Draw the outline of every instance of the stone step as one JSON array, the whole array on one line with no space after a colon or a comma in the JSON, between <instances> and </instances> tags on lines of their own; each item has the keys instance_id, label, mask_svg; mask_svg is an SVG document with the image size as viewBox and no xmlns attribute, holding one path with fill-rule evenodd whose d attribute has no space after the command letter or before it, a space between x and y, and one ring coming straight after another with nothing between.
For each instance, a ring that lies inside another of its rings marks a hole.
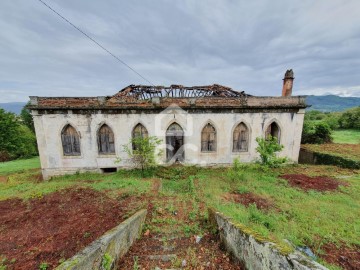
<instances>
[{"instance_id":1,"label":"stone step","mask_svg":"<svg viewBox=\"0 0 360 270\"><path fill-rule=\"evenodd\" d=\"M162 254L158 254L154 255L145 255L133 256L134 260L137 257L143 259L154 260L158 261L167 262L171 261L177 258L177 255L175 254L166 254L160 255Z\"/></svg>"},{"instance_id":2,"label":"stone step","mask_svg":"<svg viewBox=\"0 0 360 270\"><path fill-rule=\"evenodd\" d=\"M161 245L147 245L146 248L147 250L154 251L165 251L169 252L170 251L174 251L177 247L174 245L168 245L170 246L159 244Z\"/></svg>"}]
</instances>

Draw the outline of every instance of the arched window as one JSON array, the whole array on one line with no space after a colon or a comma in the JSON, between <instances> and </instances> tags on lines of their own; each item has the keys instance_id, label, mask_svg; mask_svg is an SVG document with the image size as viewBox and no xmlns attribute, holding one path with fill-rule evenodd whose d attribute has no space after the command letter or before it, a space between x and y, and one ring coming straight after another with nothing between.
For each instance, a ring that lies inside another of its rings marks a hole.
<instances>
[{"instance_id":1,"label":"arched window","mask_svg":"<svg viewBox=\"0 0 360 270\"><path fill-rule=\"evenodd\" d=\"M105 125L102 125L98 132L98 146L99 154L114 154L115 152L114 134L111 129L108 125L104 124Z\"/></svg>"},{"instance_id":2,"label":"arched window","mask_svg":"<svg viewBox=\"0 0 360 270\"><path fill-rule=\"evenodd\" d=\"M183 161L184 159L184 132L180 125L176 123L172 123L168 128L166 132L166 153L167 161L173 160L176 161Z\"/></svg>"},{"instance_id":3,"label":"arched window","mask_svg":"<svg viewBox=\"0 0 360 270\"><path fill-rule=\"evenodd\" d=\"M63 154L66 156L78 156L81 154L80 149L80 138L78 133L75 129L75 128L68 124L63 129L61 133L61 137L63 149Z\"/></svg>"},{"instance_id":4,"label":"arched window","mask_svg":"<svg viewBox=\"0 0 360 270\"><path fill-rule=\"evenodd\" d=\"M248 151L249 135L248 129L246 125L243 123L239 123L234 130L233 135L233 152L244 152Z\"/></svg>"},{"instance_id":5,"label":"arched window","mask_svg":"<svg viewBox=\"0 0 360 270\"><path fill-rule=\"evenodd\" d=\"M276 137L279 143L280 141L280 129L276 122L272 122L267 128L265 133L265 137L267 140L270 136L271 135L272 137Z\"/></svg>"},{"instance_id":6,"label":"arched window","mask_svg":"<svg viewBox=\"0 0 360 270\"><path fill-rule=\"evenodd\" d=\"M201 151L206 152L211 152L216 151L216 131L214 127L209 123L203 128L201 135Z\"/></svg>"},{"instance_id":7,"label":"arched window","mask_svg":"<svg viewBox=\"0 0 360 270\"><path fill-rule=\"evenodd\" d=\"M146 128L141 124L139 122L134 128L132 132L132 138L140 138L138 137L144 138L148 137L148 132ZM134 142L132 146L133 150L136 150L137 148Z\"/></svg>"},{"instance_id":8,"label":"arched window","mask_svg":"<svg viewBox=\"0 0 360 270\"><path fill-rule=\"evenodd\" d=\"M148 136L148 132L146 128L140 123L136 125L133 130L132 135L133 138L137 137L141 137L143 138Z\"/></svg>"}]
</instances>

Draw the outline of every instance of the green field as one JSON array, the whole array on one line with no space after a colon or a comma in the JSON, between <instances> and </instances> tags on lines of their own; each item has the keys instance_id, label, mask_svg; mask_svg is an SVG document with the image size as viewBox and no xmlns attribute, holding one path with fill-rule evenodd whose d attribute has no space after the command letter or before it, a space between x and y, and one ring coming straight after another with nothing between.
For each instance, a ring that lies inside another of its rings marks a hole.
<instances>
[{"instance_id":1,"label":"green field","mask_svg":"<svg viewBox=\"0 0 360 270\"><path fill-rule=\"evenodd\" d=\"M350 130L335 130L332 132L333 142L336 143L341 143L356 144L360 144L360 130L354 130L348 129Z\"/></svg>"},{"instance_id":2,"label":"green field","mask_svg":"<svg viewBox=\"0 0 360 270\"><path fill-rule=\"evenodd\" d=\"M39 157L33 157L35 158L27 159L23 159L6 162L0 162L0 175L8 174L11 173L24 171L26 170L40 168L40 162Z\"/></svg>"},{"instance_id":3,"label":"green field","mask_svg":"<svg viewBox=\"0 0 360 270\"><path fill-rule=\"evenodd\" d=\"M241 164L235 168L201 168L184 166L180 167L159 167L152 176L142 179L138 170L126 171L122 170L116 173L106 174L87 173L58 177L48 181L39 181L40 169L33 169L39 166L38 158L27 160L20 160L1 164L0 171L7 181L0 181L0 201L16 197L27 199L40 198L46 194L65 188L74 187L87 187L103 191L110 195L119 196L140 195L149 194L156 183L160 185L160 193L152 202L160 207L165 204L169 208L173 207L171 201L162 202L164 196L173 196L177 203L188 200L196 211L190 214L195 216L200 215L199 207L212 207L228 216L262 239L276 242L279 248L290 248L282 239L290 240L295 245L311 247L316 254L323 254L322 246L327 243L334 243L338 245L360 245L360 220L356 214L360 212L360 176L359 171L349 170L331 166L289 165L280 169L267 169L255 164L246 165ZM324 175L341 178L347 185L342 187L337 191L328 192L306 191L291 187L286 180L279 178L281 173L300 173L310 175ZM266 211L258 209L255 205L246 206L229 199L229 194L241 194L250 192L272 202L273 207ZM201 227L193 228L185 223L171 224L170 228L186 232L190 235L194 233L201 233ZM152 221L152 230L156 230L157 223L170 222L170 220L160 218ZM319 261L334 269L340 269L335 266ZM202 218L207 215L205 210L200 213Z\"/></svg>"}]
</instances>

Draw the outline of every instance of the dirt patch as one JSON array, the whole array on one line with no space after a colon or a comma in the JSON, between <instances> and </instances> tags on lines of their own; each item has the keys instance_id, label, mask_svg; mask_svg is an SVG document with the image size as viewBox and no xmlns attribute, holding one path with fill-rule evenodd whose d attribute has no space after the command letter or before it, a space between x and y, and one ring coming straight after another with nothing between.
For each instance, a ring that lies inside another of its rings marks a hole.
<instances>
[{"instance_id":1,"label":"dirt patch","mask_svg":"<svg viewBox=\"0 0 360 270\"><path fill-rule=\"evenodd\" d=\"M274 208L274 204L269 200L253 193L249 192L245 193L241 193L243 194L235 193L226 194L224 199L228 200L245 205L247 207L252 204L255 204L258 209L264 210L268 210L272 208Z\"/></svg>"},{"instance_id":2,"label":"dirt patch","mask_svg":"<svg viewBox=\"0 0 360 270\"><path fill-rule=\"evenodd\" d=\"M136 242L130 249L124 258L118 264L119 269L123 270L134 269L134 261L139 267L139 269L153 269L158 266L162 269L180 268L189 269L223 269L221 270L244 269L239 264L233 261L230 256L222 251L219 242L218 236L209 234L202 237L199 243L196 243L195 237L181 237L166 241L165 245L159 236L151 237L143 236L141 240ZM168 258L170 253L174 258Z\"/></svg>"},{"instance_id":3,"label":"dirt patch","mask_svg":"<svg viewBox=\"0 0 360 270\"><path fill-rule=\"evenodd\" d=\"M6 183L8 179L7 178L6 176L0 176L0 183Z\"/></svg>"},{"instance_id":4,"label":"dirt patch","mask_svg":"<svg viewBox=\"0 0 360 270\"><path fill-rule=\"evenodd\" d=\"M345 245L342 245L338 247L332 243L328 243L320 248L326 253L322 255L319 256L323 259L329 263L334 264L340 266L344 269L349 270L355 270L360 269L360 246L357 246L349 247Z\"/></svg>"},{"instance_id":5,"label":"dirt patch","mask_svg":"<svg viewBox=\"0 0 360 270\"><path fill-rule=\"evenodd\" d=\"M142 237L132 245L129 251L118 263L118 269L142 269L149 270L158 267L162 269L221 269L225 270L236 269L243 269L240 265L233 261L229 255L222 249L217 235L212 234L204 224L199 212L194 216L190 215L194 212L194 202L187 198L179 201L179 197L161 195L161 198L153 195L145 199L149 200L147 217ZM200 231L191 231L188 235L184 232L185 227L192 229L201 227ZM201 240L197 239L196 235L202 235Z\"/></svg>"},{"instance_id":6,"label":"dirt patch","mask_svg":"<svg viewBox=\"0 0 360 270\"><path fill-rule=\"evenodd\" d=\"M134 198L127 198L122 201L110 198L103 193L91 189L80 188L76 189L67 189L46 195L42 198L23 201L19 199L11 199L0 202L0 253L7 258L7 269L38 269L40 264L44 262L48 264L48 269L52 269L64 260L68 259L107 231L120 223L128 209L134 208L133 202Z\"/></svg>"},{"instance_id":7,"label":"dirt patch","mask_svg":"<svg viewBox=\"0 0 360 270\"><path fill-rule=\"evenodd\" d=\"M330 191L332 191L337 190L340 185L347 185L347 184L326 176L318 176L312 177L302 174L287 174L280 176L280 177L287 180L291 186L300 188L304 190Z\"/></svg>"}]
</instances>

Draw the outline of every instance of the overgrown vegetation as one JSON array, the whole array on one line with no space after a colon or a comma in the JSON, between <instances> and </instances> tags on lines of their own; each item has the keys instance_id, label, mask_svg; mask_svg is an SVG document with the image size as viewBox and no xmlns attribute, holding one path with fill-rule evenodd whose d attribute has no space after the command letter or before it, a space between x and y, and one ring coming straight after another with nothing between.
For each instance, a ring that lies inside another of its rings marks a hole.
<instances>
[{"instance_id":1,"label":"overgrown vegetation","mask_svg":"<svg viewBox=\"0 0 360 270\"><path fill-rule=\"evenodd\" d=\"M258 148L257 146L256 150L260 155L261 163L264 165L271 167L277 167L281 164L286 162L287 159L284 157L278 157L277 154L279 152L283 149L284 146L278 143L278 139L270 135L266 138L258 137L257 136L256 141L258 144Z\"/></svg>"},{"instance_id":2,"label":"overgrown vegetation","mask_svg":"<svg viewBox=\"0 0 360 270\"><path fill-rule=\"evenodd\" d=\"M360 203L358 195L360 191L360 175L358 171L342 169L334 166L286 165L276 169L258 164L244 164L236 159L232 168L202 168L191 166L179 166L154 168L156 177L141 179L139 170L121 171L107 175L91 173L80 174L58 177L46 182L36 180L40 171L34 170L23 171L21 164L7 163L1 169L1 174L6 175L8 181L0 182L0 200L16 197L23 198L37 198L66 187L89 187L99 190L104 190L111 196L123 196L143 194L150 191L155 181L159 182L159 194L152 197L151 202L154 208L154 213L145 228L153 233L161 233L165 235L175 234L188 236L203 235L204 231L204 220L206 216L206 207L212 207L232 218L234 222L239 223L248 228L265 240L269 240L280 243L283 239L287 239L296 245L303 246L310 246L314 252L318 254L322 252L322 246L327 243L331 243L351 245L360 245L360 221L354 213L360 212ZM324 175L335 177L341 176L341 180L348 185L340 187L340 191L328 192L306 191L291 187L287 181L277 176L283 173L302 173L310 175ZM273 207L266 211L258 209L254 204L248 207L229 199L228 194L236 194L253 193L272 202Z\"/></svg>"},{"instance_id":3,"label":"overgrown vegetation","mask_svg":"<svg viewBox=\"0 0 360 270\"><path fill-rule=\"evenodd\" d=\"M161 152L157 152L157 147L161 142L161 140L154 136L147 137L138 136L131 138L129 143L123 146L124 147L124 151L128 154L130 163L136 168L140 168L143 178L146 172L155 167L157 163L156 159L161 155Z\"/></svg>"},{"instance_id":4,"label":"overgrown vegetation","mask_svg":"<svg viewBox=\"0 0 360 270\"><path fill-rule=\"evenodd\" d=\"M203 197L207 205L212 207L232 218L233 222L242 224L265 239L277 242L287 239L299 246L310 246L315 253L321 253L322 246L326 243L332 242L338 244L358 245L360 237L360 221L354 213L360 210L360 202L357 194L360 190L360 178L358 174L343 169L342 174L348 175L346 181L350 185L342 188L339 192L323 192L312 191L306 192L289 186L286 180L278 179L278 171L273 169L265 171L259 170L258 165L250 165L242 164L243 174L239 174L239 179L229 178L229 174L222 169L202 170L195 176L198 180L197 192ZM274 207L268 211L259 210L255 205L248 207L227 199L227 193L247 193L249 192L256 194L271 201ZM280 169L289 174L294 168L301 173L308 173L312 175L338 175L339 168L328 166L287 166Z\"/></svg>"}]
</instances>

